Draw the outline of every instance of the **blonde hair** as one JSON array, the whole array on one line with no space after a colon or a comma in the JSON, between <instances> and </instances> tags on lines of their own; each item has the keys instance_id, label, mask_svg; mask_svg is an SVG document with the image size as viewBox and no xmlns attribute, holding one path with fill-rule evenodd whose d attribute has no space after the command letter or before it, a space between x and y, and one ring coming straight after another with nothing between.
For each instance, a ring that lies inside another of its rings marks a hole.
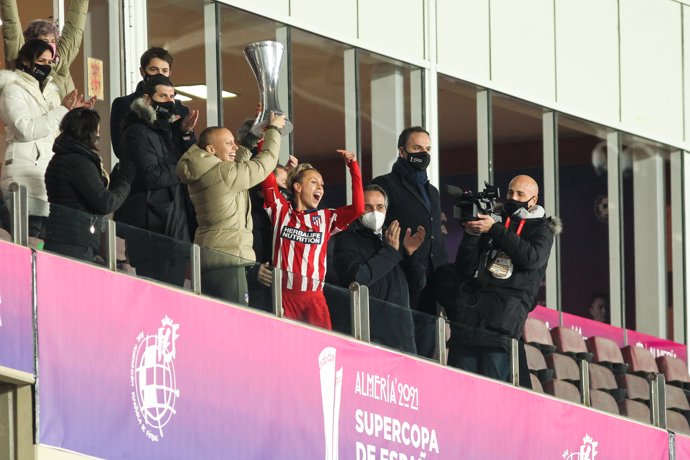
<instances>
[{"instance_id":1,"label":"blonde hair","mask_svg":"<svg viewBox=\"0 0 690 460\"><path fill-rule=\"evenodd\" d=\"M309 163L300 163L297 167L289 171L287 181L287 187L290 192L294 193L293 187L295 183L301 183L305 173L308 171L314 171L318 173L318 170Z\"/></svg>"}]
</instances>

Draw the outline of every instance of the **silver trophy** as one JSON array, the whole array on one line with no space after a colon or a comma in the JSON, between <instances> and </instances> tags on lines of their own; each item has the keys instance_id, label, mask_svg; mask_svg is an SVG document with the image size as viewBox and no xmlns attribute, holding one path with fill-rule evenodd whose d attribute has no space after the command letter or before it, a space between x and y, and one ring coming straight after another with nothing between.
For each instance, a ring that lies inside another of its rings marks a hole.
<instances>
[{"instance_id":1,"label":"silver trophy","mask_svg":"<svg viewBox=\"0 0 690 460\"><path fill-rule=\"evenodd\" d=\"M245 56L255 76L259 88L262 111L257 117L251 130L254 135L261 136L265 127L269 124L271 111L277 114L284 114L283 110L279 108L277 91L278 87L279 71L284 48L283 44L273 41L262 41L249 44L244 51ZM292 131L292 123L286 119L285 125L280 131L283 137Z\"/></svg>"}]
</instances>

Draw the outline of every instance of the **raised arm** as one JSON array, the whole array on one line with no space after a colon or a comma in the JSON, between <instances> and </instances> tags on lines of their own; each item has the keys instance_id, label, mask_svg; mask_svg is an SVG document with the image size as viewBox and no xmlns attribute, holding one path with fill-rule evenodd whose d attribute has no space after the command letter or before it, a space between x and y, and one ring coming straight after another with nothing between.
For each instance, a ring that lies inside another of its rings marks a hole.
<instances>
[{"instance_id":1,"label":"raised arm","mask_svg":"<svg viewBox=\"0 0 690 460\"><path fill-rule=\"evenodd\" d=\"M338 152L344 159L350 171L352 186L352 204L338 208L336 209L337 216L334 225L336 230L343 230L353 221L359 217L364 211L364 197L362 184L361 173L357 162L355 158L354 153L343 150L338 150Z\"/></svg>"},{"instance_id":2,"label":"raised arm","mask_svg":"<svg viewBox=\"0 0 690 460\"><path fill-rule=\"evenodd\" d=\"M246 157L251 155L251 152L244 147L240 147L238 151L238 158L244 157L244 161L230 162L224 162L221 166L221 174L227 186L233 191L239 191L246 190L263 181L270 175L277 165L280 148L281 136L277 128L270 128L264 134L264 141L262 150L253 158L247 160Z\"/></svg>"},{"instance_id":3,"label":"raised arm","mask_svg":"<svg viewBox=\"0 0 690 460\"><path fill-rule=\"evenodd\" d=\"M0 18L2 21L2 28L3 40L6 68L10 69L14 69L14 62L18 56L19 51L24 44L24 39L21 24L19 17L16 0L0 0Z\"/></svg>"},{"instance_id":4,"label":"raised arm","mask_svg":"<svg viewBox=\"0 0 690 460\"><path fill-rule=\"evenodd\" d=\"M70 72L70 67L80 50L86 18L88 12L89 0L71 0L68 11L66 15L65 24L57 45L57 53L60 59L55 66L54 71L57 79L61 81L67 92L73 91L74 87Z\"/></svg>"}]
</instances>

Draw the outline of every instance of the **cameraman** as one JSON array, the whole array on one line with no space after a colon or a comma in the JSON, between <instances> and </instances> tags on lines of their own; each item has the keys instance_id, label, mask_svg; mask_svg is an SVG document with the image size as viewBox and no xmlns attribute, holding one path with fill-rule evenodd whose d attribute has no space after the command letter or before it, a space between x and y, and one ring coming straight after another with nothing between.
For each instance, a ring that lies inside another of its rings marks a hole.
<instances>
[{"instance_id":1,"label":"cameraman","mask_svg":"<svg viewBox=\"0 0 690 460\"><path fill-rule=\"evenodd\" d=\"M445 266L443 281L437 288L450 320L461 325L451 337L448 364L457 367L503 381L510 381L510 338L521 338L528 312L535 308L538 289L543 279L555 235L561 232L559 219L545 217L545 210L538 204L538 185L530 176L521 175L514 178L510 183L502 214L504 222L496 222L490 215L480 214L477 219L463 223L465 234L459 248L454 266Z\"/></svg>"}]
</instances>

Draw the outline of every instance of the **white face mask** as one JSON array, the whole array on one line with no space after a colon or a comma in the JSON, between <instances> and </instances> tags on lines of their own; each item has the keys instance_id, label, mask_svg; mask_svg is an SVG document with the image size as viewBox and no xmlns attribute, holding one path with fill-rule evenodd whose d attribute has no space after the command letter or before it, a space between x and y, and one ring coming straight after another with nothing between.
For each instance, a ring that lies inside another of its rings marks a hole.
<instances>
[{"instance_id":1,"label":"white face mask","mask_svg":"<svg viewBox=\"0 0 690 460\"><path fill-rule=\"evenodd\" d=\"M378 211L374 211L363 214L360 218L361 223L367 228L376 233L380 232L384 223L386 214Z\"/></svg>"}]
</instances>

